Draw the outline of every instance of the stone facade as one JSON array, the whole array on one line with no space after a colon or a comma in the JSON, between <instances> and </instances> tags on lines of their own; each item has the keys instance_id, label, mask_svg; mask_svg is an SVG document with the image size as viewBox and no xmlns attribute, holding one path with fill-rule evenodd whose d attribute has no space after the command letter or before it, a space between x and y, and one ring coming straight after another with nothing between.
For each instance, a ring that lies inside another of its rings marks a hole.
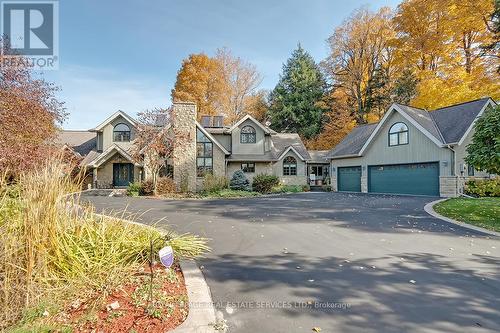
<instances>
[{"instance_id":1,"label":"stone facade","mask_svg":"<svg viewBox=\"0 0 500 333\"><path fill-rule=\"evenodd\" d=\"M173 107L172 116L172 122L175 139L174 140L173 157L174 181L178 191L182 191L195 192L197 180L196 173L196 104L192 103L175 103Z\"/></svg>"},{"instance_id":2,"label":"stone facade","mask_svg":"<svg viewBox=\"0 0 500 333\"><path fill-rule=\"evenodd\" d=\"M100 189L109 188L113 188L113 164L118 163L131 163L119 154L115 154L110 158L96 170L92 171L96 174L97 182L96 187ZM138 167L139 166L134 166L134 182L141 181L142 173L142 168Z\"/></svg>"},{"instance_id":3,"label":"stone facade","mask_svg":"<svg viewBox=\"0 0 500 333\"><path fill-rule=\"evenodd\" d=\"M442 176L439 178L440 196L443 197L455 197L459 194L457 193L458 187L458 177L454 176Z\"/></svg>"}]
</instances>

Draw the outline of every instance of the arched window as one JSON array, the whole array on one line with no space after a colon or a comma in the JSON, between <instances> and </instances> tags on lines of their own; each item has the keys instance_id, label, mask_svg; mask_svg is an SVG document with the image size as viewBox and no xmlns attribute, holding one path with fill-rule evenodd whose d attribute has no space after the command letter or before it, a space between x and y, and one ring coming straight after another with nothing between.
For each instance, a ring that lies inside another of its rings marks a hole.
<instances>
[{"instance_id":1,"label":"arched window","mask_svg":"<svg viewBox=\"0 0 500 333\"><path fill-rule=\"evenodd\" d=\"M247 126L249 125L242 127L240 134L240 143L256 143L256 133L255 129L251 126Z\"/></svg>"},{"instance_id":2,"label":"arched window","mask_svg":"<svg viewBox=\"0 0 500 333\"><path fill-rule=\"evenodd\" d=\"M297 175L297 162L295 158L291 156L287 156L283 161L283 175L286 176L293 176Z\"/></svg>"},{"instance_id":3,"label":"arched window","mask_svg":"<svg viewBox=\"0 0 500 333\"><path fill-rule=\"evenodd\" d=\"M123 123L119 123L114 127L113 132L113 141L116 142L129 142L130 140L130 127L127 125Z\"/></svg>"},{"instance_id":4,"label":"arched window","mask_svg":"<svg viewBox=\"0 0 500 333\"><path fill-rule=\"evenodd\" d=\"M404 145L409 143L408 130L408 129L407 125L401 122L399 122L392 125L389 131L389 146L391 146Z\"/></svg>"}]
</instances>

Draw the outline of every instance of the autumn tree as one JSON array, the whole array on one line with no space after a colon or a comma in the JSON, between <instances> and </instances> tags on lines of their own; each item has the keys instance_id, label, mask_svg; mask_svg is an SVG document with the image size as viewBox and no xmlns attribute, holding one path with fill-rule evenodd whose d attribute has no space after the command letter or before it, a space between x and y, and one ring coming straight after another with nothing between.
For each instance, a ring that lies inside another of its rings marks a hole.
<instances>
[{"instance_id":1,"label":"autumn tree","mask_svg":"<svg viewBox=\"0 0 500 333\"><path fill-rule=\"evenodd\" d=\"M223 113L223 101L226 87L223 78L223 69L221 65L217 60L210 57L202 53L200 54L191 54L187 59L183 60L181 68L178 72L176 82L171 94L173 101L196 102L198 109L198 115L199 119L203 115L217 115Z\"/></svg>"},{"instance_id":2,"label":"autumn tree","mask_svg":"<svg viewBox=\"0 0 500 333\"><path fill-rule=\"evenodd\" d=\"M392 15L389 8L383 8L374 14L366 9L357 10L335 30L332 36L328 38L328 44L330 48L330 54L323 63L326 72L337 97L336 108L344 109L342 113L350 112L357 123L362 124L366 123L372 107L383 111L386 106L381 104L383 99L385 104L389 98L381 95L374 96L375 91L381 92L383 90L389 91L394 71L393 64L393 55L394 51L391 42L394 37L394 32L392 28Z\"/></svg>"},{"instance_id":3,"label":"autumn tree","mask_svg":"<svg viewBox=\"0 0 500 333\"><path fill-rule=\"evenodd\" d=\"M199 119L202 115L225 115L226 123L231 124L247 113L260 112L247 108L257 106L252 101L259 95L257 89L261 82L262 78L255 66L239 57L234 56L227 48L217 50L215 57L210 57L204 54L194 54L185 59L177 75L177 79L172 94L173 101L191 101L197 103Z\"/></svg>"},{"instance_id":4,"label":"autumn tree","mask_svg":"<svg viewBox=\"0 0 500 333\"><path fill-rule=\"evenodd\" d=\"M269 103L268 99L269 93L267 90L262 89L255 92L244 99L244 107L245 113L249 114L257 120L261 122L265 122L268 109L269 109Z\"/></svg>"},{"instance_id":5,"label":"autumn tree","mask_svg":"<svg viewBox=\"0 0 500 333\"><path fill-rule=\"evenodd\" d=\"M12 53L7 41L0 40L0 47L4 48L0 58L0 107L0 173L8 172L10 177L17 177L20 172L37 167L47 157L53 146L51 144L57 136L59 129L57 125L61 125L66 116L64 104L56 99L55 95L59 88L41 78L36 78L31 67L21 67L22 61L16 62L16 66L3 65L6 57L13 56L20 57Z\"/></svg>"},{"instance_id":6,"label":"autumn tree","mask_svg":"<svg viewBox=\"0 0 500 333\"><path fill-rule=\"evenodd\" d=\"M283 66L282 74L278 83L270 95L270 104L268 115L272 128L277 131L282 132L292 132L299 133L303 139L311 139L320 133L323 118L323 114L326 108L323 102L323 98L326 90L326 83L318 66L313 59L299 44L296 50L294 50L291 56Z\"/></svg>"},{"instance_id":7,"label":"autumn tree","mask_svg":"<svg viewBox=\"0 0 500 333\"><path fill-rule=\"evenodd\" d=\"M397 37L395 44L396 48L396 64L413 70L419 81L416 95L412 102L414 106L431 109L488 95L496 98L500 97L500 88L497 75L495 70L499 63L485 53L482 46L489 43L493 39L493 34L488 28L488 20L494 9L492 0L405 0L398 6L394 20Z\"/></svg>"},{"instance_id":8,"label":"autumn tree","mask_svg":"<svg viewBox=\"0 0 500 333\"><path fill-rule=\"evenodd\" d=\"M337 107L337 105L345 105L346 101L341 99L345 99L348 97L339 91L333 91L326 94L324 99L328 109L324 114L324 121L321 132L318 136L308 140L305 140L305 144L308 149L325 150L330 149L339 143L356 125L356 123L349 109L342 107Z\"/></svg>"},{"instance_id":9,"label":"autumn tree","mask_svg":"<svg viewBox=\"0 0 500 333\"><path fill-rule=\"evenodd\" d=\"M240 119L244 114L249 113L248 105L251 104L246 100L255 96L256 90L262 81L262 77L257 70L256 66L240 58L233 55L228 48L217 49L217 51L214 59L219 63L222 69L223 93L223 97L221 101L222 107L228 123L232 123Z\"/></svg>"},{"instance_id":10,"label":"autumn tree","mask_svg":"<svg viewBox=\"0 0 500 333\"><path fill-rule=\"evenodd\" d=\"M166 162L172 153L173 145L173 136L168 126L171 118L171 109L158 109L147 110L138 114L136 129L136 135L132 152L135 159L144 162L146 172L148 173L152 180L155 193L156 193L157 181L161 171L166 167Z\"/></svg>"}]
</instances>

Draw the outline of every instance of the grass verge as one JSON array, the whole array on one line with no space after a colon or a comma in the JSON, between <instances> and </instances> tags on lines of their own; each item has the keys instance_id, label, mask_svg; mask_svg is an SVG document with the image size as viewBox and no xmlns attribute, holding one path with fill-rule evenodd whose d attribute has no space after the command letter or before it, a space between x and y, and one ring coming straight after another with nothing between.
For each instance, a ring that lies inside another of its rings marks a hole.
<instances>
[{"instance_id":1,"label":"grass verge","mask_svg":"<svg viewBox=\"0 0 500 333\"><path fill-rule=\"evenodd\" d=\"M236 198L253 197L260 196L261 194L257 192L227 189L223 189L218 191L213 192L203 193L202 196L206 198Z\"/></svg>"},{"instance_id":2,"label":"grass verge","mask_svg":"<svg viewBox=\"0 0 500 333\"><path fill-rule=\"evenodd\" d=\"M496 197L490 198L452 198L434 205L434 210L438 213L449 218L494 231L500 232L500 198Z\"/></svg>"},{"instance_id":3,"label":"grass verge","mask_svg":"<svg viewBox=\"0 0 500 333\"><path fill-rule=\"evenodd\" d=\"M65 195L77 189L69 176L64 176L63 165L57 161L42 166L34 172L22 175L15 184L8 184L5 177L0 177L0 278L2 282L0 289L0 331L7 329L18 332L61 330L66 328L58 314L69 302L78 299L93 299L95 307L108 296L114 289L122 284L148 261L150 250L150 241L155 240L153 251L156 257L158 249L168 244L172 246L178 258L199 256L208 250L206 240L192 235L177 235L171 232L164 235L155 229L127 223L115 218L96 216L91 208L76 208L77 200Z\"/></svg>"}]
</instances>

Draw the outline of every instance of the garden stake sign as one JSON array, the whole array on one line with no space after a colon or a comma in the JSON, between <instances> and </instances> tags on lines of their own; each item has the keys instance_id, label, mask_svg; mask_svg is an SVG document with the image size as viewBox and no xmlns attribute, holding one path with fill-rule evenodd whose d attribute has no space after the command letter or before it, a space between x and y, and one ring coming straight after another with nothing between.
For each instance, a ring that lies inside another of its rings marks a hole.
<instances>
[{"instance_id":1,"label":"garden stake sign","mask_svg":"<svg viewBox=\"0 0 500 333\"><path fill-rule=\"evenodd\" d=\"M150 256L149 260L150 276L149 299L149 304L151 304L153 299L153 284L154 274L153 270L154 258L154 244L159 240L165 241L164 237L160 237L155 239L150 239ZM164 246L159 252L160 262L168 269L171 267L174 261L174 257L173 250L171 246Z\"/></svg>"},{"instance_id":2,"label":"garden stake sign","mask_svg":"<svg viewBox=\"0 0 500 333\"><path fill-rule=\"evenodd\" d=\"M174 261L174 257L173 250L171 246L166 246L159 251L160 262L168 269L171 267Z\"/></svg>"}]
</instances>

